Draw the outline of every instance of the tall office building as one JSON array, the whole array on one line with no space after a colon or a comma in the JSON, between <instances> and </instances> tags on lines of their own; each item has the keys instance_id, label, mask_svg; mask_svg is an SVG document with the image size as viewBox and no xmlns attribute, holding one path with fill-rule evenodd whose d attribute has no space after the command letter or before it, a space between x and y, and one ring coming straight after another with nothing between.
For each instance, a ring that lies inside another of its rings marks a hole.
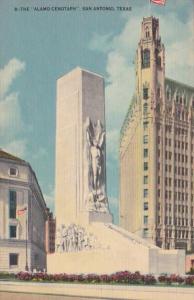
<instances>
[{"instance_id":1,"label":"tall office building","mask_svg":"<svg viewBox=\"0 0 194 300\"><path fill-rule=\"evenodd\" d=\"M143 18L141 30L141 36L136 55L136 90L125 119L121 130L120 147L120 225L130 231L140 235L163 248L183 248L189 251L194 249L194 88L165 77L165 49L159 34L159 20L153 17Z\"/></svg>"}]
</instances>

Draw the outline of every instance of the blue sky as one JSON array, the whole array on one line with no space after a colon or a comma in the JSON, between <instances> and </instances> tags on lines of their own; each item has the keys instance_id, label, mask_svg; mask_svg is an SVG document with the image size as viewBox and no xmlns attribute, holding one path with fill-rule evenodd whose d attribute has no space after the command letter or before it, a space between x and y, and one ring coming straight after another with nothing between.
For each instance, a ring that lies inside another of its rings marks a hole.
<instances>
[{"instance_id":1,"label":"blue sky","mask_svg":"<svg viewBox=\"0 0 194 300\"><path fill-rule=\"evenodd\" d=\"M194 0L168 0L165 8L149 4L149 0L75 1L54 0L38 1L0 0L0 113L0 147L29 161L36 173L45 198L49 206L54 210L54 179L55 157L55 108L56 82L57 78L79 65L84 68L104 76L106 85L107 158L107 182L110 207L115 217L115 221L118 222L118 204L119 184L118 165L119 131L134 91L135 83L133 62L137 45L140 35L140 27L143 16L153 15L160 18L160 32L166 51L166 76L194 86ZM72 6L79 7L74 11L34 11L34 7L65 7ZM83 11L82 6L113 6L115 11ZM133 7L131 11L122 12L116 9L117 6ZM20 7L29 7L29 11L20 11Z\"/></svg>"}]
</instances>

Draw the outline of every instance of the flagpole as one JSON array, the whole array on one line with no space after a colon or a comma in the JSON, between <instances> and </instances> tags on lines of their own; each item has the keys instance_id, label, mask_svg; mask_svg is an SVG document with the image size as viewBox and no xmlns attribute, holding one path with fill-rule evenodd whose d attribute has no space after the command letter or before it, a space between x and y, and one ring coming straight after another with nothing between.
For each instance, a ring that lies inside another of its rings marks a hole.
<instances>
[{"instance_id":1,"label":"flagpole","mask_svg":"<svg viewBox=\"0 0 194 300\"><path fill-rule=\"evenodd\" d=\"M28 210L26 210L26 263L25 270L28 271L29 270L28 263L28 255L27 251L28 241L27 243L28 237Z\"/></svg>"},{"instance_id":2,"label":"flagpole","mask_svg":"<svg viewBox=\"0 0 194 300\"><path fill-rule=\"evenodd\" d=\"M151 0L149 0L149 11L150 17L152 15L151 12Z\"/></svg>"}]
</instances>

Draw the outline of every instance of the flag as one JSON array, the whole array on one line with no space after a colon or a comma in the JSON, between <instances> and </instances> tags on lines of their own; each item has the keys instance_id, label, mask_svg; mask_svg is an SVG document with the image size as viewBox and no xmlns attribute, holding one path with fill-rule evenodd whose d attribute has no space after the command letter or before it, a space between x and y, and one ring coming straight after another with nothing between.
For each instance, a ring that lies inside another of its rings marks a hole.
<instances>
[{"instance_id":1,"label":"flag","mask_svg":"<svg viewBox=\"0 0 194 300\"><path fill-rule=\"evenodd\" d=\"M25 212L26 210L27 212L27 207L22 208L24 209L17 210L17 215L19 216L24 214Z\"/></svg>"},{"instance_id":2,"label":"flag","mask_svg":"<svg viewBox=\"0 0 194 300\"><path fill-rule=\"evenodd\" d=\"M149 1L158 5L165 5L166 0L151 0Z\"/></svg>"}]
</instances>

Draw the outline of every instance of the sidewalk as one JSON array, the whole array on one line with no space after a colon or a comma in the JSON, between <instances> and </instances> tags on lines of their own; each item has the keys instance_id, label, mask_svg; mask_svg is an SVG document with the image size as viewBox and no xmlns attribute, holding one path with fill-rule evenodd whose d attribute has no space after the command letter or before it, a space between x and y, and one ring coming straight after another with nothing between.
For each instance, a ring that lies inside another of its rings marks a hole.
<instances>
[{"instance_id":1,"label":"sidewalk","mask_svg":"<svg viewBox=\"0 0 194 300\"><path fill-rule=\"evenodd\" d=\"M60 299L87 299L87 297L91 299L116 299L147 300L164 300L165 298L169 300L194 300L194 288L167 287L143 286L133 286L110 285L80 284L58 283L46 283L24 282L18 282L2 281L0 284L0 299L5 299L1 296L3 292L15 293L11 296L16 300L15 296L18 293L37 294L40 296L36 298L28 296L28 298L23 298L21 297L17 299L53 299L51 300ZM70 296L68 297L53 297L58 295L59 296ZM41 297L41 295L47 295L47 297Z\"/></svg>"}]
</instances>

